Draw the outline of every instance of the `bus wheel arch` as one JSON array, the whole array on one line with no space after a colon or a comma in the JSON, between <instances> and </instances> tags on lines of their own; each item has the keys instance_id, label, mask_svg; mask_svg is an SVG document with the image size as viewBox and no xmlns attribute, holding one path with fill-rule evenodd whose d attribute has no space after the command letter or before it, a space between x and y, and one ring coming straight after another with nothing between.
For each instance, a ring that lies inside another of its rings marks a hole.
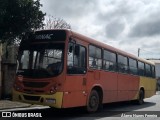
<instances>
[{"instance_id":1,"label":"bus wheel arch","mask_svg":"<svg viewBox=\"0 0 160 120\"><path fill-rule=\"evenodd\" d=\"M139 91L137 102L137 104L142 105L144 103L145 93L144 87L141 87Z\"/></svg>"},{"instance_id":2,"label":"bus wheel arch","mask_svg":"<svg viewBox=\"0 0 160 120\"><path fill-rule=\"evenodd\" d=\"M96 112L98 110L103 108L103 91L101 87L99 86L95 86L92 88L87 101L87 111L90 112Z\"/></svg>"}]
</instances>

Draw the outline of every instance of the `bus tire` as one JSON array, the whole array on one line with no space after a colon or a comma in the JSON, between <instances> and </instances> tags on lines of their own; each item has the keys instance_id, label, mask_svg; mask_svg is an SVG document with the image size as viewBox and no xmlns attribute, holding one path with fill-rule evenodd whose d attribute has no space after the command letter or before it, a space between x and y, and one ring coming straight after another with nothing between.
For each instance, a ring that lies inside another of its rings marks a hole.
<instances>
[{"instance_id":1,"label":"bus tire","mask_svg":"<svg viewBox=\"0 0 160 120\"><path fill-rule=\"evenodd\" d=\"M144 102L144 91L141 89L139 92L139 97L138 95L137 103L138 105L142 105Z\"/></svg>"},{"instance_id":2,"label":"bus tire","mask_svg":"<svg viewBox=\"0 0 160 120\"><path fill-rule=\"evenodd\" d=\"M100 98L98 92L96 90L92 90L89 97L87 104L87 111L91 113L94 112L96 112L98 110L100 103Z\"/></svg>"}]
</instances>

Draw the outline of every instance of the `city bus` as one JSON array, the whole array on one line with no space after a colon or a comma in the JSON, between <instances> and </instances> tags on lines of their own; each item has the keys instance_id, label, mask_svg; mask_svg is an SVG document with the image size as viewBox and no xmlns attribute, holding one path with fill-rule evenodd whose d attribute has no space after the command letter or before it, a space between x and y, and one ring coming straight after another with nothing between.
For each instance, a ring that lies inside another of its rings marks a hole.
<instances>
[{"instance_id":1,"label":"city bus","mask_svg":"<svg viewBox=\"0 0 160 120\"><path fill-rule=\"evenodd\" d=\"M155 95L156 91L155 67L154 63L148 61L140 58L121 50L80 34L71 30L61 29L54 29L52 30L41 30L26 34L23 38L20 45L17 60L17 68L15 80L13 88L13 100L28 103L34 104L38 104L48 106L55 108L64 108L79 107L84 106L88 112L94 112L101 108L103 104L108 103L124 101L134 101L139 104L144 104L144 99Z\"/></svg>"}]
</instances>

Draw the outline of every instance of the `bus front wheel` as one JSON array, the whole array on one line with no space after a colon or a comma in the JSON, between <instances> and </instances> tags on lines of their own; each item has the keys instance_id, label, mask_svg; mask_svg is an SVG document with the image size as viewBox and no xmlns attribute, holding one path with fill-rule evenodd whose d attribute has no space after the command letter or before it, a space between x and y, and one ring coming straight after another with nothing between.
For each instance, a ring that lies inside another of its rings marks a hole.
<instances>
[{"instance_id":1,"label":"bus front wheel","mask_svg":"<svg viewBox=\"0 0 160 120\"><path fill-rule=\"evenodd\" d=\"M90 112L96 112L98 109L100 104L100 100L98 92L96 90L92 90L90 94L89 99L87 103L87 111Z\"/></svg>"}]
</instances>

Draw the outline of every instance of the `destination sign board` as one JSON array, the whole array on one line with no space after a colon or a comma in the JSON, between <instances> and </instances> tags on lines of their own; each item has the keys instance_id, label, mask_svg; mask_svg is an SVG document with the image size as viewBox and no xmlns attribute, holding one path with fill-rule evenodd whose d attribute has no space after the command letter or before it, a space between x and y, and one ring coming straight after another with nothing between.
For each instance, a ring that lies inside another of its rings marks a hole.
<instances>
[{"instance_id":1,"label":"destination sign board","mask_svg":"<svg viewBox=\"0 0 160 120\"><path fill-rule=\"evenodd\" d=\"M48 41L46 40L51 41L65 41L66 37L66 31L64 30L44 30L40 31L36 31L34 37L32 41L38 41L36 40L43 41Z\"/></svg>"}]
</instances>

